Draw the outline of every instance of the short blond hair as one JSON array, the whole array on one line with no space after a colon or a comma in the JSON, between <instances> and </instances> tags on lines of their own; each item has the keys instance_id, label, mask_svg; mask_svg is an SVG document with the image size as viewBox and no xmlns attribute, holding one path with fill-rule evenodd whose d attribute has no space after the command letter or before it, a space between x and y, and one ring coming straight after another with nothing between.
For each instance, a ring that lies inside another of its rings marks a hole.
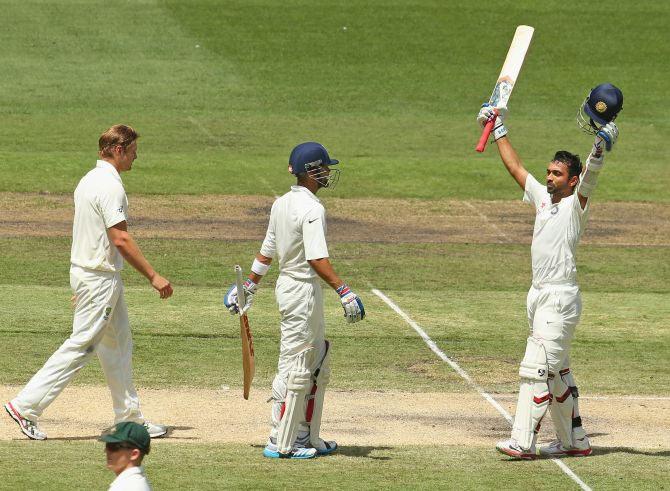
<instances>
[{"instance_id":1,"label":"short blond hair","mask_svg":"<svg viewBox=\"0 0 670 491\"><path fill-rule=\"evenodd\" d=\"M112 149L117 146L122 146L124 150L136 140L139 138L139 134L131 127L123 124L118 124L111 127L100 135L99 142L99 152L102 157L112 157Z\"/></svg>"}]
</instances>

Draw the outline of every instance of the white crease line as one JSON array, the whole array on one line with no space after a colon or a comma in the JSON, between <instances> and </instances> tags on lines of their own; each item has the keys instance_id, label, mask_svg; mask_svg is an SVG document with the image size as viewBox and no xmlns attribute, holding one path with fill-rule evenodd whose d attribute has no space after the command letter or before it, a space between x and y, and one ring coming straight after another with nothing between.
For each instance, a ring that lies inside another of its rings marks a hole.
<instances>
[{"instance_id":1,"label":"white crease line","mask_svg":"<svg viewBox=\"0 0 670 491\"><path fill-rule=\"evenodd\" d=\"M448 357L425 332L422 328L403 311L389 298L382 291L373 288L372 293L379 297L383 301L409 324L420 336L424 341L437 356L448 364L472 387L485 399L507 420L510 425L513 424L513 418L493 397L486 392L477 384L472 379L459 365ZM590 487L585 483L565 464L560 460L552 457L550 460L556 464L561 470L580 486L583 491L592 491Z\"/></svg>"},{"instance_id":2,"label":"white crease line","mask_svg":"<svg viewBox=\"0 0 670 491\"><path fill-rule=\"evenodd\" d=\"M482 219L495 230L498 234L504 238L506 242L512 242L510 238L493 222L483 213L476 207L468 201L462 201L470 208Z\"/></svg>"}]
</instances>

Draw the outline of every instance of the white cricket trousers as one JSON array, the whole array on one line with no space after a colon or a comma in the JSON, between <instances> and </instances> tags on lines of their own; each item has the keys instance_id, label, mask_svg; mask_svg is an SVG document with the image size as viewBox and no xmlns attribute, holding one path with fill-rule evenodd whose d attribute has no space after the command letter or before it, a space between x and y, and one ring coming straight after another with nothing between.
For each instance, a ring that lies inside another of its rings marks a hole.
<instances>
[{"instance_id":1,"label":"white cricket trousers","mask_svg":"<svg viewBox=\"0 0 670 491\"><path fill-rule=\"evenodd\" d=\"M527 296L527 313L531 336L541 340L546 350L548 361L549 372L555 374L564 368L569 367L569 357L571 342L581 315L582 307L581 295L578 286L573 284L548 285L538 288L531 286Z\"/></svg>"},{"instance_id":2,"label":"white cricket trousers","mask_svg":"<svg viewBox=\"0 0 670 491\"><path fill-rule=\"evenodd\" d=\"M288 375L298 354L310 346L316 347L315 356L310 357L308 368L313 374L325 353L325 323L322 288L318 278L307 280L298 280L286 275L280 275L276 283L275 294L281 317L280 326L280 351L277 372L272 385L272 398L274 402L272 415L274 430L278 425L280 420L279 415L279 407L286 397Z\"/></svg>"},{"instance_id":3,"label":"white cricket trousers","mask_svg":"<svg viewBox=\"0 0 670 491\"><path fill-rule=\"evenodd\" d=\"M70 382L78 371L86 364L94 351L98 356L111 392L116 423L124 421L145 422L140 410L138 397L132 381L132 340L124 294L123 284L119 273L92 270L72 265L70 271L70 284L77 301L74 313L72 334L47 361L12 402L22 416L35 421Z\"/></svg>"}]
</instances>

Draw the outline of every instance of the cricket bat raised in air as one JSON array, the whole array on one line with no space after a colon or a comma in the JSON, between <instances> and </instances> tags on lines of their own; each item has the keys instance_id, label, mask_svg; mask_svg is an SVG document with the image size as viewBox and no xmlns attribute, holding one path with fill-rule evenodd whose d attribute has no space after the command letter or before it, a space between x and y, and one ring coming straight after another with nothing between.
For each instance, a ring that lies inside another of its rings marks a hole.
<instances>
[{"instance_id":1,"label":"cricket bat raised in air","mask_svg":"<svg viewBox=\"0 0 670 491\"><path fill-rule=\"evenodd\" d=\"M488 104L497 107L506 107L519 74L522 66L534 32L534 28L529 26L521 25L517 28L499 76ZM496 119L494 116L485 126L476 148L476 152L483 152L485 148L490 134L493 129Z\"/></svg>"},{"instance_id":2,"label":"cricket bat raised in air","mask_svg":"<svg viewBox=\"0 0 670 491\"><path fill-rule=\"evenodd\" d=\"M255 372L255 359L253 342L253 338L250 330L248 318L244 308L246 305L245 293L242 276L242 269L239 265L235 265L237 293L240 324L240 332L242 348L243 378L243 396L246 401L249 397L249 393Z\"/></svg>"}]
</instances>

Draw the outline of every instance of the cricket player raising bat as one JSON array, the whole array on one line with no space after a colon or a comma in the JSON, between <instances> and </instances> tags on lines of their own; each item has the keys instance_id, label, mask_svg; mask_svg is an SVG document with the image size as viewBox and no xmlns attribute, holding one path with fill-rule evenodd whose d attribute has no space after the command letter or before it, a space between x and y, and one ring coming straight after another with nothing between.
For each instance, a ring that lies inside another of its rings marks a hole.
<instances>
[{"instance_id":1,"label":"cricket player raising bat","mask_svg":"<svg viewBox=\"0 0 670 491\"><path fill-rule=\"evenodd\" d=\"M557 152L547 166L546 187L541 184L527 171L510 143L504 123L506 111L484 103L477 118L482 127L490 120L495 119L494 137L501 159L511 175L524 191L523 200L535 206L536 216L531 249L532 265L532 284L527 297L527 312L530 330L525 353L519 371L521 381L511 439L497 443L497 450L514 458L533 459L537 454L551 456L586 456L591 454L591 446L582 424L577 403L578 391L570 368L570 346L582 309L580 291L576 281L576 248L587 221L591 199L604 163L604 150L610 151L617 140L618 130L613 121L622 108L623 96L619 89L610 84L602 84L592 90L580 110L580 126L596 136L584 169L578 156L563 150ZM536 441L541 421L549 409L559 439L536 451Z\"/></svg>"},{"instance_id":2,"label":"cricket player raising bat","mask_svg":"<svg viewBox=\"0 0 670 491\"><path fill-rule=\"evenodd\" d=\"M330 343L325 338L325 324L320 277L339 294L347 322L354 323L364 318L365 312L362 301L336 274L330 262L326 241L325 209L315 194L322 188L335 186L340 171L331 169L338 161L330 158L325 148L317 142L307 142L294 147L289 159L289 172L296 176L297 182L290 191L274 202L265 239L251 267L251 274L244 284L248 310L261 279L268 271L274 257L279 261L279 273L275 291L281 317L281 334L278 370L272 385L272 426L269 440L263 452L265 457L305 459L331 453L337 448L336 442L322 440L320 430L325 391L330 375ZM237 313L237 286L233 285L224 298L224 303L231 313Z\"/></svg>"}]
</instances>

